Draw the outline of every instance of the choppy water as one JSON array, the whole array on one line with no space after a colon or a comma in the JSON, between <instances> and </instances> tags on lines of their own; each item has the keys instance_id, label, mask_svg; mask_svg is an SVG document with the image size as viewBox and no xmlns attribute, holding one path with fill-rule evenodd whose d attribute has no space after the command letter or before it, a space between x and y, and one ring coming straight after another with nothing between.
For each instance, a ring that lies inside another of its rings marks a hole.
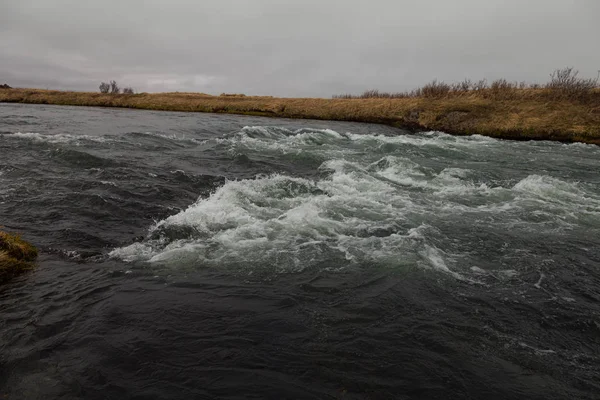
<instances>
[{"instance_id":1,"label":"choppy water","mask_svg":"<svg viewBox=\"0 0 600 400\"><path fill-rule=\"evenodd\" d=\"M0 288L0 398L18 399L317 398L412 398L593 399L600 395L600 147L546 142L506 142L483 137L455 137L436 132L411 135L399 130L375 125L214 115L0 104L0 225L22 234L43 249L38 269Z\"/></svg>"}]
</instances>

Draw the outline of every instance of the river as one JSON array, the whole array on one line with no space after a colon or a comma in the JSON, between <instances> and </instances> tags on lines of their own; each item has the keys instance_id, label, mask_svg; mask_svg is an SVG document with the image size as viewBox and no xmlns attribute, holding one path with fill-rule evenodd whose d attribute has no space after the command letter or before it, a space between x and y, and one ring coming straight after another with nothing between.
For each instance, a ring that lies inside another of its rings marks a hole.
<instances>
[{"instance_id":1,"label":"river","mask_svg":"<svg viewBox=\"0 0 600 400\"><path fill-rule=\"evenodd\" d=\"M243 116L30 105L0 104L0 225L37 245L41 251L37 269L0 287L0 399L286 399L595 399L600 391L600 146L541 141L509 142L479 136L457 137L438 132L412 134L386 126L325 121L269 119Z\"/></svg>"}]
</instances>

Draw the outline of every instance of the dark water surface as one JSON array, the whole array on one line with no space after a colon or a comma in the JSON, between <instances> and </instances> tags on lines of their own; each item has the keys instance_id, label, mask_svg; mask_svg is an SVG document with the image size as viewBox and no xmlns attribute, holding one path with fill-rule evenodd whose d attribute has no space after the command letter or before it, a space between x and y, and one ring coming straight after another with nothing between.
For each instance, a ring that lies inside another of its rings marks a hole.
<instances>
[{"instance_id":1,"label":"dark water surface","mask_svg":"<svg viewBox=\"0 0 600 400\"><path fill-rule=\"evenodd\" d=\"M435 132L414 135L382 126L321 121L281 120L237 116L2 104L0 108L0 226L19 232L42 249L38 269L0 288L0 399L210 399L214 398L331 399L598 399L600 391L600 147L542 142L509 142L480 137L458 138Z\"/></svg>"}]
</instances>

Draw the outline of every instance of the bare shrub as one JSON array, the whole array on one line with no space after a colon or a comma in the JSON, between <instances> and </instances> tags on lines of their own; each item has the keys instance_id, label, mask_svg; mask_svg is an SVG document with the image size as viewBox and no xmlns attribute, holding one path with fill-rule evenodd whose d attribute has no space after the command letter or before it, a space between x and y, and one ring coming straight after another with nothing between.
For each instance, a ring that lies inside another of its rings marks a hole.
<instances>
[{"instance_id":1,"label":"bare shrub","mask_svg":"<svg viewBox=\"0 0 600 400\"><path fill-rule=\"evenodd\" d=\"M352 99L357 97L351 94L341 94L339 95L333 95L332 98L335 99Z\"/></svg>"},{"instance_id":2,"label":"bare shrub","mask_svg":"<svg viewBox=\"0 0 600 400\"><path fill-rule=\"evenodd\" d=\"M124 89L123 87L122 93L125 94L133 94L135 93L133 88L131 87L125 87Z\"/></svg>"},{"instance_id":3,"label":"bare shrub","mask_svg":"<svg viewBox=\"0 0 600 400\"><path fill-rule=\"evenodd\" d=\"M404 98L413 97L410 92L398 92L391 94L391 98Z\"/></svg>"},{"instance_id":4,"label":"bare shrub","mask_svg":"<svg viewBox=\"0 0 600 400\"><path fill-rule=\"evenodd\" d=\"M525 81L517 82L511 82L505 79L496 79L489 86L486 79L472 81L468 79L450 84L435 80L423 86L409 91L399 92L381 92L375 89L366 91L359 95L345 94L332 96L333 98L344 99L367 99L374 98L385 99L427 97L434 98L463 95L476 92L479 97L498 99L513 99L523 95L532 96L530 95L587 100L594 98L600 98L600 92L596 92L594 88L599 88L600 70L596 79L584 79L578 78L578 71L570 67L554 71L551 75L551 81L543 86L537 83L529 84ZM536 92L524 92L531 88ZM538 91L543 88L550 90Z\"/></svg>"},{"instance_id":5,"label":"bare shrub","mask_svg":"<svg viewBox=\"0 0 600 400\"><path fill-rule=\"evenodd\" d=\"M579 80L577 77L579 71L573 69L573 67L567 67L565 68L556 70L550 74L551 81L546 84L546 88L558 89L567 88L571 87L576 86Z\"/></svg>"},{"instance_id":6,"label":"bare shrub","mask_svg":"<svg viewBox=\"0 0 600 400\"><path fill-rule=\"evenodd\" d=\"M518 82L510 82L502 78L493 81L489 88L488 95L493 98L498 99L510 99L515 97L518 90Z\"/></svg>"},{"instance_id":7,"label":"bare shrub","mask_svg":"<svg viewBox=\"0 0 600 400\"><path fill-rule=\"evenodd\" d=\"M375 89L373 90L368 90L364 92L363 93L360 97L363 98L379 98L380 96L379 91Z\"/></svg>"},{"instance_id":8,"label":"bare shrub","mask_svg":"<svg viewBox=\"0 0 600 400\"><path fill-rule=\"evenodd\" d=\"M376 89L372 89L366 91L359 95L345 94L337 95L333 95L332 98L337 99L371 99L375 98L382 99L392 99L403 98L416 97L415 91L407 92L381 92Z\"/></svg>"},{"instance_id":9,"label":"bare shrub","mask_svg":"<svg viewBox=\"0 0 600 400\"><path fill-rule=\"evenodd\" d=\"M472 90L478 91L483 90L488 88L487 80L486 79L482 79L472 85Z\"/></svg>"},{"instance_id":10,"label":"bare shrub","mask_svg":"<svg viewBox=\"0 0 600 400\"><path fill-rule=\"evenodd\" d=\"M110 87L109 83L103 82L99 85L99 89L101 93L109 93Z\"/></svg>"},{"instance_id":11,"label":"bare shrub","mask_svg":"<svg viewBox=\"0 0 600 400\"><path fill-rule=\"evenodd\" d=\"M425 97L441 97L445 96L449 93L451 88L450 85L440 81L440 82L434 79L433 81L425 85L421 89L421 95Z\"/></svg>"},{"instance_id":12,"label":"bare shrub","mask_svg":"<svg viewBox=\"0 0 600 400\"><path fill-rule=\"evenodd\" d=\"M111 80L110 83L110 93L115 94L116 94L120 93L120 89L116 82L117 81Z\"/></svg>"},{"instance_id":13,"label":"bare shrub","mask_svg":"<svg viewBox=\"0 0 600 400\"><path fill-rule=\"evenodd\" d=\"M453 85L453 91L462 92L468 92L473 87L473 83L468 79L463 80L463 81Z\"/></svg>"},{"instance_id":14,"label":"bare shrub","mask_svg":"<svg viewBox=\"0 0 600 400\"><path fill-rule=\"evenodd\" d=\"M504 91L509 90L516 86L516 84L513 84L509 82L505 79L496 79L498 80L494 80L490 86L491 91Z\"/></svg>"},{"instance_id":15,"label":"bare shrub","mask_svg":"<svg viewBox=\"0 0 600 400\"><path fill-rule=\"evenodd\" d=\"M565 67L567 68L558 69L550 74L551 80L545 86L545 88L550 89L552 94L559 97L576 98L580 99L586 97L591 94L594 89L598 86L598 77L595 79L578 77L579 71L574 69L573 67Z\"/></svg>"}]
</instances>

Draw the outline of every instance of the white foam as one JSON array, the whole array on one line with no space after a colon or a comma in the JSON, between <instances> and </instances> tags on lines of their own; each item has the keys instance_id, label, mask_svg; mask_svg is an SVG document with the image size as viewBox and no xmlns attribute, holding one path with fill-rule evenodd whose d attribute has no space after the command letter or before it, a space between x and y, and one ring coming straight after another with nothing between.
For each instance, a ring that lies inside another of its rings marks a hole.
<instances>
[{"instance_id":1,"label":"white foam","mask_svg":"<svg viewBox=\"0 0 600 400\"><path fill-rule=\"evenodd\" d=\"M100 136L86 135L83 134L79 135L62 133L54 134L48 134L33 132L15 132L17 133L4 135L5 137L12 138L25 139L39 142L43 142L55 144L60 143L66 143L80 145L84 142L111 143L124 141L125 139L116 135L104 135ZM139 132L138 134L150 137L152 137L174 141L198 143L202 143L206 140L199 140L182 135L174 134L167 134L152 132Z\"/></svg>"},{"instance_id":2,"label":"white foam","mask_svg":"<svg viewBox=\"0 0 600 400\"><path fill-rule=\"evenodd\" d=\"M571 196L575 197L582 192L575 183L569 183L549 176L533 175L529 175L514 186L513 189L520 192L531 193L538 195L542 197L551 199L565 197L563 196L571 197Z\"/></svg>"},{"instance_id":3,"label":"white foam","mask_svg":"<svg viewBox=\"0 0 600 400\"><path fill-rule=\"evenodd\" d=\"M545 277L545 274L541 273L540 272L540 276L538 280L533 286L539 289L543 288L541 286L541 284L542 282Z\"/></svg>"},{"instance_id":4,"label":"white foam","mask_svg":"<svg viewBox=\"0 0 600 400\"><path fill-rule=\"evenodd\" d=\"M291 130L279 127L253 126L246 126L240 131L226 139L221 139L221 143L234 142L243 143L256 147L265 147L274 150L289 150L300 145L320 145L344 141L348 141L370 147L379 148L384 145L432 146L450 149L459 149L483 147L501 143L496 139L479 135L463 136L465 137L449 135L442 132L434 131L415 134L405 134L390 136L378 134L356 134L348 132L343 134L330 129L305 129Z\"/></svg>"},{"instance_id":5,"label":"white foam","mask_svg":"<svg viewBox=\"0 0 600 400\"><path fill-rule=\"evenodd\" d=\"M440 225L464 216L478 224L490 224L496 229L518 230L571 229L582 215L600 220L600 200L580 184L544 175L531 175L514 184L493 185L476 179L478 171L448 165L440 170L409 156L416 146L431 146L476 151L481 146L497 146L499 141L481 136L455 137L437 132L396 136L343 134L327 129L290 129L258 126L246 128L213 142L229 147L232 154L270 153L271 157L304 154L317 155L321 162L319 179L308 179L276 174L248 180L228 181L208 198L200 199L185 210L161 221L150 228L148 238L140 243L114 250L110 255L129 261L141 261L175 266L182 265L234 268L250 274L262 269L280 272L291 272L316 267L334 270L355 265L373 264L394 266L415 265L461 279L469 274L478 278L488 276L509 279L519 273L500 264L498 269L467 267L479 263L471 260L462 267L449 247L456 245ZM170 171L178 175L184 171Z\"/></svg>"},{"instance_id":6,"label":"white foam","mask_svg":"<svg viewBox=\"0 0 600 400\"><path fill-rule=\"evenodd\" d=\"M138 132L138 134L146 136L169 140L170 141L177 141L186 142L201 143L207 140L200 140L186 136L187 135L172 133L172 134L153 132Z\"/></svg>"},{"instance_id":7,"label":"white foam","mask_svg":"<svg viewBox=\"0 0 600 400\"><path fill-rule=\"evenodd\" d=\"M524 208L529 208L532 215L568 226L573 226L582 222L600 221L600 196L583 188L578 182L568 182L554 177L539 175L530 175L517 183L512 189L517 197L515 203L520 205Z\"/></svg>"},{"instance_id":8,"label":"white foam","mask_svg":"<svg viewBox=\"0 0 600 400\"><path fill-rule=\"evenodd\" d=\"M253 180L229 181L208 198L200 200L186 210L159 222L150 229L149 240L114 250L110 255L129 261L146 261L170 264L197 263L204 265L245 264L249 271L258 268L275 268L282 272L298 271L333 260L347 261L351 264L370 262L390 265L425 260L430 267L446 273L452 272L443 260L418 232L419 226L412 229L400 229L398 224L404 219L403 214L412 204L395 186L370 176L343 171L343 162L333 160L327 166L340 168L327 179L316 181L279 175L274 175Z\"/></svg>"},{"instance_id":9,"label":"white foam","mask_svg":"<svg viewBox=\"0 0 600 400\"><path fill-rule=\"evenodd\" d=\"M451 150L452 149L478 148L496 144L499 142L495 139L478 135L468 136L455 136L435 131L421 133L389 136L383 135L375 135L347 134L348 138L354 141L363 143L367 145L373 145L380 146L385 144L398 145L407 145L419 147L425 146L440 147Z\"/></svg>"},{"instance_id":10,"label":"white foam","mask_svg":"<svg viewBox=\"0 0 600 400\"><path fill-rule=\"evenodd\" d=\"M419 253L426 259L432 267L439 270L444 272L451 273L442 256L440 250L433 247L429 245L426 245L424 250Z\"/></svg>"},{"instance_id":11,"label":"white foam","mask_svg":"<svg viewBox=\"0 0 600 400\"><path fill-rule=\"evenodd\" d=\"M111 181L101 181L103 180L99 181L101 184L110 186L117 187L117 184L115 182Z\"/></svg>"},{"instance_id":12,"label":"white foam","mask_svg":"<svg viewBox=\"0 0 600 400\"><path fill-rule=\"evenodd\" d=\"M15 132L17 133L5 135L4 137L30 140L39 142L54 143L73 143L77 144L82 140L103 143L112 141L115 139L105 136L76 135L66 134L45 134L33 132Z\"/></svg>"},{"instance_id":13,"label":"white foam","mask_svg":"<svg viewBox=\"0 0 600 400\"><path fill-rule=\"evenodd\" d=\"M508 269L506 270L500 270L499 273L502 276L506 278L512 278L518 275L518 272L512 269Z\"/></svg>"}]
</instances>

